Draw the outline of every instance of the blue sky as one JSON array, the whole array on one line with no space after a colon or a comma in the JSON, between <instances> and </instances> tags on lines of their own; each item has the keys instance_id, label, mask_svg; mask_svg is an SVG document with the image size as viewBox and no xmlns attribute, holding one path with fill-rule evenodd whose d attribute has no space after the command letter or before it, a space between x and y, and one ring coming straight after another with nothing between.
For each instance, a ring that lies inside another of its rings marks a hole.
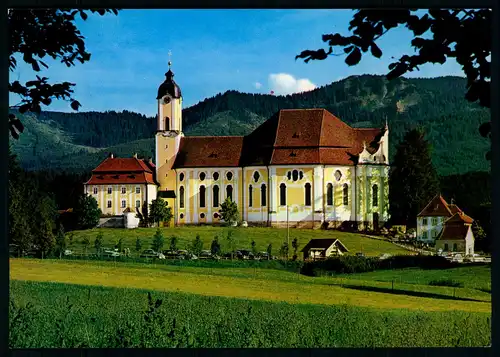
<instances>
[{"instance_id":1,"label":"blue sky","mask_svg":"<svg viewBox=\"0 0 500 357\"><path fill-rule=\"evenodd\" d=\"M104 16L90 15L86 21L78 20L77 25L85 39L87 48L92 56L89 62L68 68L62 63L47 61L51 68L38 74L48 77L50 82L69 81L76 84L74 96L82 105L81 111L129 110L149 115L156 114L156 92L168 68L168 50L172 51L172 69L184 95L184 107L190 106L226 90L235 90L252 93L269 93L272 89L277 94L286 94L328 84L351 75L368 74L387 74L387 65L405 53L413 53L410 43L412 34L405 28L399 28L388 33L377 42L384 54L380 60L366 54L358 65L349 68L344 61L344 57L331 57L323 61L312 61L307 64L295 58L302 50L324 48L321 34L338 32L348 34L348 24L354 12L350 10L121 10L118 15L108 14ZM453 60L449 60L443 65L426 65L406 77L432 77L448 75L464 76L461 67ZM19 66L15 71L10 73L11 79L25 82L34 78L35 74L24 62L18 60ZM42 109L70 112L69 102L54 101L52 105ZM19 103L20 99L11 94L10 105Z\"/></svg>"}]
</instances>

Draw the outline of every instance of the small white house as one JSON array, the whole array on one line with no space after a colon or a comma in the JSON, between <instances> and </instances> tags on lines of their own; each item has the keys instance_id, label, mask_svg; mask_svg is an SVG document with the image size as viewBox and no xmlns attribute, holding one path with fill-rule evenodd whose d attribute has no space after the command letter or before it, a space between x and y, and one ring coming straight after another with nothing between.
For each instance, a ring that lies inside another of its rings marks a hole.
<instances>
[{"instance_id":1,"label":"small white house","mask_svg":"<svg viewBox=\"0 0 500 357\"><path fill-rule=\"evenodd\" d=\"M302 250L304 256L304 260L309 259L324 259L333 256L338 255L342 255L348 252L348 249L342 243L340 240L332 238L333 239L314 239L310 240L307 244Z\"/></svg>"}]
</instances>

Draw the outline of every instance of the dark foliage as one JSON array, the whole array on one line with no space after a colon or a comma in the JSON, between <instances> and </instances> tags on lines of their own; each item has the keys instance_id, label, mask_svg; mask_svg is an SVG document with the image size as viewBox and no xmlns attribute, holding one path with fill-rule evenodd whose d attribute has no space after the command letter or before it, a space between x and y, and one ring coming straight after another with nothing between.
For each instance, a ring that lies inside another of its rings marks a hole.
<instances>
[{"instance_id":1,"label":"dark foliage","mask_svg":"<svg viewBox=\"0 0 500 357\"><path fill-rule=\"evenodd\" d=\"M433 280L429 282L429 285L434 286L439 286L458 287L462 287L464 286L463 283L455 281L451 279L442 279L438 280Z\"/></svg>"},{"instance_id":2,"label":"dark foliage","mask_svg":"<svg viewBox=\"0 0 500 357\"><path fill-rule=\"evenodd\" d=\"M407 255L403 256L394 256L387 259L381 260L377 258L350 256L333 257L323 260L305 262L300 273L310 276L315 276L323 274L327 274L360 273L380 270L409 268L416 267L424 269L443 269L456 267L458 263L452 263L443 257L435 256L424 256L418 255L414 256Z\"/></svg>"},{"instance_id":3,"label":"dark foliage","mask_svg":"<svg viewBox=\"0 0 500 357\"><path fill-rule=\"evenodd\" d=\"M350 23L349 30L352 36L343 36L339 33L322 35L322 39L329 45L328 53L323 49L314 51L305 50L295 58L303 58L306 63L311 60L324 60L330 55L343 55L348 54L344 61L350 66L358 64L362 58L362 54L369 50L374 57L380 58L383 54L375 42L389 31L403 25L413 32L414 37L411 44L418 53L410 55L404 55L396 62L390 63L387 79L393 79L418 69L422 65L428 63L445 63L448 58L454 58L461 66L467 78L467 90L464 98L471 102L477 102L484 107L490 108L490 97L492 26L492 9L432 9L420 17L416 15L415 10L408 9L357 10ZM491 123L486 123L480 127L481 135L491 138ZM332 49L338 46L343 47L343 54L334 54ZM486 158L490 158L489 150Z\"/></svg>"},{"instance_id":4,"label":"dark foliage","mask_svg":"<svg viewBox=\"0 0 500 357\"><path fill-rule=\"evenodd\" d=\"M40 72L42 67L50 68L43 60L46 56L59 61L69 67L74 66L77 59L81 64L90 60L90 54L86 49L83 37L75 25L76 16L78 15L85 21L88 16L88 11L102 15L112 12L116 15L118 11L114 9L9 9L8 14L8 29L10 38L9 45L9 67L12 72L17 66L17 58L21 57L24 62L32 66L33 71ZM48 78L36 75L35 79L22 84L18 81L9 82L9 92L18 94L22 99L19 109L21 113L28 111L40 113L42 104L48 107L54 98L69 101L72 109L77 111L81 104L72 96L74 84L69 82L56 83L52 84L48 82ZM19 119L9 116L10 131L15 140L19 137L18 132L23 132L23 127Z\"/></svg>"},{"instance_id":5,"label":"dark foliage","mask_svg":"<svg viewBox=\"0 0 500 357\"><path fill-rule=\"evenodd\" d=\"M416 227L416 217L420 211L424 208L433 197L439 193L439 183L436 171L432 163L429 144L425 139L422 131L414 129L408 132L405 136L403 141L398 145L396 154L393 160L389 180L389 200L390 204L389 209L392 224L401 225L406 225L410 227Z\"/></svg>"}]
</instances>

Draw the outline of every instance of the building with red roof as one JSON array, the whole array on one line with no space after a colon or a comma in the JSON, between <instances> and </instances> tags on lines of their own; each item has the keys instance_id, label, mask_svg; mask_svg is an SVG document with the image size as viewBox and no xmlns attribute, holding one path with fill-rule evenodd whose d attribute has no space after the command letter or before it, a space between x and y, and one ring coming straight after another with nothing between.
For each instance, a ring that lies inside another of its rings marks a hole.
<instances>
[{"instance_id":1,"label":"building with red roof","mask_svg":"<svg viewBox=\"0 0 500 357\"><path fill-rule=\"evenodd\" d=\"M436 240L435 245L436 250L440 250L444 252L459 252L471 256L474 254L474 243L475 239L473 234L472 227L473 219L462 212L457 212L452 217L445 221L443 228L441 232Z\"/></svg>"},{"instance_id":2,"label":"building with red roof","mask_svg":"<svg viewBox=\"0 0 500 357\"><path fill-rule=\"evenodd\" d=\"M465 252L474 251L474 239L471 227L473 219L467 215L454 203L448 203L439 193L431 200L417 216L417 240L424 243L435 244L436 249L441 249L445 251L456 251Z\"/></svg>"},{"instance_id":3,"label":"building with red roof","mask_svg":"<svg viewBox=\"0 0 500 357\"><path fill-rule=\"evenodd\" d=\"M174 73L169 68L165 81L158 89L157 102L158 107L157 128L155 139L156 177L159 184L158 197L164 198L173 209L175 224L211 224L220 222L220 206L227 197L237 203L241 219L250 223L279 226L317 227L322 224L340 225L344 222L356 222L376 228L388 220L389 131L387 123L380 128L353 128L325 109L282 109L246 136L184 136L182 129L182 92L173 79Z\"/></svg>"},{"instance_id":4,"label":"building with red roof","mask_svg":"<svg viewBox=\"0 0 500 357\"><path fill-rule=\"evenodd\" d=\"M157 196L157 190L158 184L155 179L156 166L149 160L139 159L136 154L131 158L118 158L111 155L98 165L92 172L91 178L84 185L85 193L89 194L97 200L99 207L104 214L117 216L122 215L127 212L134 212L138 209L141 210L142 205L149 205Z\"/></svg>"}]
</instances>

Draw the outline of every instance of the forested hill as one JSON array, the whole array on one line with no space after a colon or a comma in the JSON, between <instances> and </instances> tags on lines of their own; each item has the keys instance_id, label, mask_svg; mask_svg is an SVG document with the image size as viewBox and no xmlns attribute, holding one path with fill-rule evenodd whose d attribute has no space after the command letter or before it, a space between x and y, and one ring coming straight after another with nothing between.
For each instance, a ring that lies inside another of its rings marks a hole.
<instances>
[{"instance_id":1,"label":"forested hill","mask_svg":"<svg viewBox=\"0 0 500 357\"><path fill-rule=\"evenodd\" d=\"M281 108L325 108L352 126L363 127L377 127L388 121L390 129L391 156L395 154L395 147L407 130L419 126L424 128L433 147L433 160L440 175L489 170L489 162L483 159L490 143L479 135L478 128L481 123L490 120L490 112L464 100L466 80L459 77L442 77L431 79L397 79L389 82L382 76L353 76L309 92L285 96L240 93L234 90L214 96L182 111L185 135L245 135ZM73 171L91 170L110 152L123 156L129 156L136 152L144 156L153 156L154 150L153 137L157 120L140 114L126 111L119 113L112 111L102 113L96 112L66 113L46 111L41 113L37 120L32 114L20 116L27 129L19 141L11 140L14 152L18 154L21 164L28 169L65 169ZM150 105L155 108L155 99Z\"/></svg>"}]
</instances>

